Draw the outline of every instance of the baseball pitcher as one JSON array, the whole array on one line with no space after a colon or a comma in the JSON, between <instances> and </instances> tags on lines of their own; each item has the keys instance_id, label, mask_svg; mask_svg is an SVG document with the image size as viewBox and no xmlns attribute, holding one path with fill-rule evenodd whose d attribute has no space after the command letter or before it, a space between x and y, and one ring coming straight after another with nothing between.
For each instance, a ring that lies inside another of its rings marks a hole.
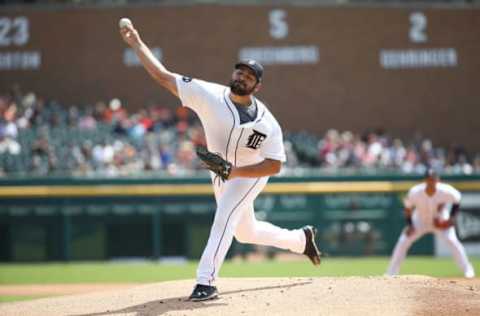
<instances>
[{"instance_id":1,"label":"baseball pitcher","mask_svg":"<svg viewBox=\"0 0 480 316\"><path fill-rule=\"evenodd\" d=\"M207 244L201 257L197 272L197 283L190 297L191 301L202 301L219 297L215 282L234 235L239 242L272 246L304 254L316 265L320 264L320 253L315 242L316 229L309 225L297 230L287 230L256 219L254 212L254 201L265 186L270 176L277 174L286 158L283 145L282 132L279 124L263 102L253 96L262 86L263 68L258 62L251 60L241 61L235 64L229 87L172 73L159 62L141 39L138 32L130 22L120 26L120 32L125 42L132 47L146 70L154 80L180 99L183 105L196 112L203 126L207 142L207 148L197 148L197 155L211 172L212 180L217 207Z\"/></svg>"}]
</instances>

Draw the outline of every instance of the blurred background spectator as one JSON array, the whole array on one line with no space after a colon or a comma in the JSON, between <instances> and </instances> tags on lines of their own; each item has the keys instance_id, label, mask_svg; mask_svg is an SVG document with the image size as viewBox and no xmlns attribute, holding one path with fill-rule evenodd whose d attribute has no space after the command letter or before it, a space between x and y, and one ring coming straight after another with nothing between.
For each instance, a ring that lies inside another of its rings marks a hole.
<instances>
[{"instance_id":1,"label":"blurred background spectator","mask_svg":"<svg viewBox=\"0 0 480 316\"><path fill-rule=\"evenodd\" d=\"M203 131L195 115L184 107L171 108L163 105L152 105L129 114L118 97L106 102L102 101L82 107L74 105L66 106L53 101L47 101L32 92L22 94L17 86L9 95L0 96L0 176L38 175L109 176L139 176L154 173L172 175L193 175L199 172L205 172L199 165L194 153L196 144L205 144ZM416 174L423 173L429 165L447 174L470 174L480 172L480 154L469 154L461 145L453 144L447 148L437 147L426 137L418 133L412 140L401 140L380 129L358 133L328 129L323 136L304 132L293 132L285 134L285 144L288 160L283 171L284 175L312 173L324 174L335 173L367 174L372 173L391 173Z\"/></svg>"}]
</instances>

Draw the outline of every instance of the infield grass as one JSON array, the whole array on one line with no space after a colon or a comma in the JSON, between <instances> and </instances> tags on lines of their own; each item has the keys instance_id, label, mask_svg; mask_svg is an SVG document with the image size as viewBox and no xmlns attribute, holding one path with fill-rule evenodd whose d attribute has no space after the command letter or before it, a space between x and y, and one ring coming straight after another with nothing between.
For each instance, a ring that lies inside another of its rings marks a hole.
<instances>
[{"instance_id":1,"label":"infield grass","mask_svg":"<svg viewBox=\"0 0 480 316\"><path fill-rule=\"evenodd\" d=\"M0 303L14 302L31 300L36 299L48 297L49 296L27 296L9 295L4 295L0 296Z\"/></svg>"},{"instance_id":2,"label":"infield grass","mask_svg":"<svg viewBox=\"0 0 480 316\"><path fill-rule=\"evenodd\" d=\"M69 283L145 283L194 278L198 262L191 261L186 263L174 264L159 263L150 261L132 263L110 262L62 263L16 264L0 264L0 284L36 284ZM387 267L389 258L385 257L350 258L346 257L323 258L322 265L318 268L311 265L307 260L293 261L267 261L257 262L235 261L226 261L222 268L220 277L325 277L348 276L376 276L383 275ZM461 277L462 274L451 258L440 258L411 256L407 258L402 267L401 274L415 274L439 277ZM477 272L480 272L480 258L470 258Z\"/></svg>"}]
</instances>

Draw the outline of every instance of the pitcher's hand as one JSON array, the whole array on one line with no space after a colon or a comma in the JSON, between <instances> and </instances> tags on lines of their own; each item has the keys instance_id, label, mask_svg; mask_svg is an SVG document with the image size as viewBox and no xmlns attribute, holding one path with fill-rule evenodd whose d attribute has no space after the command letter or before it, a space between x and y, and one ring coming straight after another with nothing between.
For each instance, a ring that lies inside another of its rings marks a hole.
<instances>
[{"instance_id":1,"label":"pitcher's hand","mask_svg":"<svg viewBox=\"0 0 480 316\"><path fill-rule=\"evenodd\" d=\"M123 27L120 28L120 33L123 39L129 46L133 47L138 45L142 42L141 41L138 31L134 28L133 24L128 24Z\"/></svg>"}]
</instances>

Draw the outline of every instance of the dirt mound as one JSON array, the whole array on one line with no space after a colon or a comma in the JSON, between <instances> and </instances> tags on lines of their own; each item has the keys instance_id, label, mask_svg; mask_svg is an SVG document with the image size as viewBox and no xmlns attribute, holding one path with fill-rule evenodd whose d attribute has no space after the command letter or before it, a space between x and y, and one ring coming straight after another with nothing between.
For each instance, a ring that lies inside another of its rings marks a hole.
<instances>
[{"instance_id":1,"label":"dirt mound","mask_svg":"<svg viewBox=\"0 0 480 316\"><path fill-rule=\"evenodd\" d=\"M0 285L0 295L15 296L55 296L73 294L77 294L88 293L111 290L117 290L135 287L140 284L128 283L124 284L120 283L109 283L105 284L97 283L87 283L85 284L50 284L6 285Z\"/></svg>"},{"instance_id":2,"label":"dirt mound","mask_svg":"<svg viewBox=\"0 0 480 316\"><path fill-rule=\"evenodd\" d=\"M403 276L399 277L292 278L238 278L222 279L217 283L221 296L218 300L196 303L186 301L186 297L193 288L194 280L167 282L137 286L132 288L42 299L25 302L0 304L0 315L68 315L72 316L129 315L311 315L429 315L480 315L480 280L457 280L441 279L419 276Z\"/></svg>"}]
</instances>

